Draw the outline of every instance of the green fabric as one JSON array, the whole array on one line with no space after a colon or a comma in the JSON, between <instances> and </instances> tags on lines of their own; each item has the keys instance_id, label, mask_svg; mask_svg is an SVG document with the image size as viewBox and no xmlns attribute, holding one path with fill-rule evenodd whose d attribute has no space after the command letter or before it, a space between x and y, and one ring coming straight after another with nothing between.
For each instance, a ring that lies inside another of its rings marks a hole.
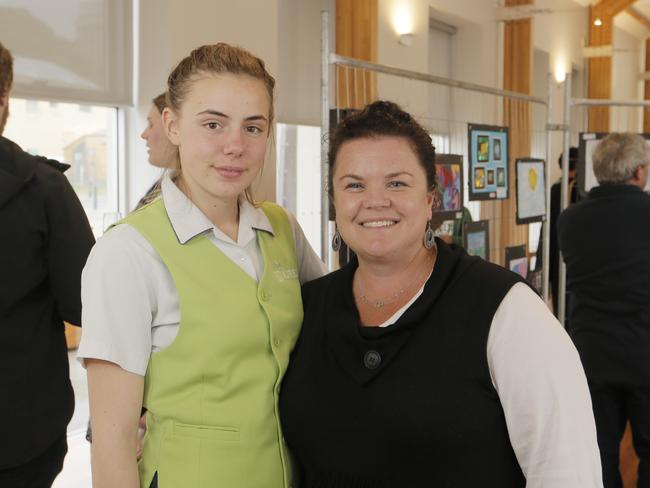
<instances>
[{"instance_id":1,"label":"green fabric","mask_svg":"<svg viewBox=\"0 0 650 488\"><path fill-rule=\"evenodd\" d=\"M145 379L144 406L148 409L144 453L139 466L141 487L147 488L157 471L159 488L180 488L249 487L286 488L292 485L290 459L280 430L278 410L278 393L302 320L302 306L295 248L291 227L284 210L273 204L263 204L262 208L274 228L274 235L258 229L257 234L265 265L259 284L229 259L202 234L183 245L179 243L167 216L162 200L157 200L126 218L154 247L171 273L179 296L181 321L178 336L168 348L151 354Z\"/></svg>"}]
</instances>

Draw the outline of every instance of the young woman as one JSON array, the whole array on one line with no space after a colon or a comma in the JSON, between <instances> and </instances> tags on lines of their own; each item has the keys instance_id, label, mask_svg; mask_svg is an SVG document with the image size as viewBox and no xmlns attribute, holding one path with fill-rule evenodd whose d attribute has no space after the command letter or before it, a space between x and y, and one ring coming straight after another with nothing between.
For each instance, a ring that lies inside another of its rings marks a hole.
<instances>
[{"instance_id":1,"label":"young woman","mask_svg":"<svg viewBox=\"0 0 650 488\"><path fill-rule=\"evenodd\" d=\"M570 339L537 295L516 274L467 254L459 247L434 240L431 223L435 178L435 152L428 133L394 103L378 101L340 123L330 140L330 185L338 232L357 257L341 269L303 286L304 324L283 384L281 410L285 436L303 475L302 488L406 487L575 488L602 488L602 483L595 429L588 388L577 352Z\"/></svg>"},{"instance_id":2,"label":"young woman","mask_svg":"<svg viewBox=\"0 0 650 488\"><path fill-rule=\"evenodd\" d=\"M79 351L88 371L91 418L94 436L92 447L93 487L181 487L206 488L215 486L288 487L292 482L289 460L280 429L277 404L280 384L302 321L301 283L323 274L323 265L311 249L297 223L281 207L268 203L253 205L249 187L262 168L273 117L273 80L261 60L240 48L219 44L199 47L179 63L168 79L168 103L161 116L170 141L178 148L179 170L162 181L161 198L133 213L99 240L86 266L82 282L84 336ZM136 463L137 428L142 406L147 409L147 429L141 461Z\"/></svg>"}]
</instances>

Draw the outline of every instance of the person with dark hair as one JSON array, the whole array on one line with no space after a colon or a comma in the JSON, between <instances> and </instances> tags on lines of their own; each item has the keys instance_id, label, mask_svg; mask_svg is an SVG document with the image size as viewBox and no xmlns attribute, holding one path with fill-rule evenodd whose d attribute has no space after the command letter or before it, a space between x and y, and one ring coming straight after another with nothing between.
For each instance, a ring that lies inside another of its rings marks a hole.
<instances>
[{"instance_id":1,"label":"person with dark hair","mask_svg":"<svg viewBox=\"0 0 650 488\"><path fill-rule=\"evenodd\" d=\"M262 60L242 48L222 43L198 47L177 64L168 78L168 103L162 115L166 136L176 148L179 167L165 176L161 185L161 197L131 214L103 235L93 250L84 271L82 281L84 333L78 353L87 367L93 441L91 450L94 488L135 487L255 487L288 488L292 482L291 459L282 438L277 406L279 387L302 322L300 284L323 274L325 266L311 248L295 218L273 202L255 203L250 188L262 169L273 122L273 94L275 82ZM136 461L138 425L142 407L146 408L146 431L141 461Z\"/></svg>"},{"instance_id":2,"label":"person with dark hair","mask_svg":"<svg viewBox=\"0 0 650 488\"><path fill-rule=\"evenodd\" d=\"M650 215L650 197L644 190L648 177L648 147L642 136L630 133L611 133L598 144L592 156L594 174L599 184L590 190L586 198L562 212L558 220L558 241L567 269L567 291L571 299L568 311L569 325L568 330L580 354L591 392L602 463L605 488L619 488L623 486L619 466L619 448L627 421L631 424L633 444L640 461L638 467L638 488L650 488L650 229L646 223Z\"/></svg>"},{"instance_id":3,"label":"person with dark hair","mask_svg":"<svg viewBox=\"0 0 650 488\"><path fill-rule=\"evenodd\" d=\"M176 148L169 140L166 134L162 121L162 113L166 106L166 91L155 97L147 115L147 126L141 134L141 138L145 140L148 152L149 159L149 163L153 166L164 169L178 169L179 165L178 161ZM149 203L160 196L160 188L164 174L154 183L140 200L135 208L136 210Z\"/></svg>"},{"instance_id":4,"label":"person with dark hair","mask_svg":"<svg viewBox=\"0 0 650 488\"><path fill-rule=\"evenodd\" d=\"M586 380L574 345L538 296L518 275L466 253L461 247L435 239L430 225L435 186L434 148L426 130L394 103L379 100L341 122L331 136L329 152L329 191L336 213L337 234L357 256L340 269L303 286L304 323L282 386L280 409L286 442L297 460L303 487L400 487L597 488L602 486L595 428Z\"/></svg>"},{"instance_id":5,"label":"person with dark hair","mask_svg":"<svg viewBox=\"0 0 650 488\"><path fill-rule=\"evenodd\" d=\"M559 294L559 250L557 238L557 222L561 209L561 179L551 185L550 194L550 214L549 219L544 225L550 225L549 268L549 282L554 314L557 316L558 312ZM569 192L569 205L576 203L579 199L579 193L576 182L578 155L578 147L570 147L569 154L569 180L568 184ZM541 270L543 263L543 226L540 230L539 242L536 255L536 261L535 270ZM563 154L561 154L558 160L558 164L562 169Z\"/></svg>"},{"instance_id":6,"label":"person with dark hair","mask_svg":"<svg viewBox=\"0 0 650 488\"><path fill-rule=\"evenodd\" d=\"M79 326L81 322L80 282L81 272L94 241L89 222L73 189L63 173L70 166L43 157L30 155L13 142L1 136L8 117L8 105L13 76L13 61L10 52L0 43L0 226L4 231L0 249L0 323L2 335L0 350L0 415L3 421L0 427L0 486L9 488L50 487L62 467L67 448L66 429L74 411L74 396L70 380L64 321Z\"/></svg>"}]
</instances>

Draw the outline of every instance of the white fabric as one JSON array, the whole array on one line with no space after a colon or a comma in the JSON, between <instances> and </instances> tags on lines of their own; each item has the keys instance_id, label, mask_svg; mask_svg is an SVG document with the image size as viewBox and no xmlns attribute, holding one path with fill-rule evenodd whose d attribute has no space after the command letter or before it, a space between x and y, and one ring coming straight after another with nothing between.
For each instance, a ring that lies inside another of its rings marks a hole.
<instances>
[{"instance_id":1,"label":"white fabric","mask_svg":"<svg viewBox=\"0 0 650 488\"><path fill-rule=\"evenodd\" d=\"M493 318L487 342L488 367L504 411L511 443L527 482L526 488L602 488L601 466L591 402L587 382L577 351L565 331L538 296L526 284L518 283L507 293ZM395 323L424 290L424 285L408 303L380 326L385 327Z\"/></svg>"},{"instance_id":2,"label":"white fabric","mask_svg":"<svg viewBox=\"0 0 650 488\"><path fill-rule=\"evenodd\" d=\"M85 358L103 359L117 364L125 370L141 375L145 375L150 353L162 350L173 342L178 332L180 317L178 295L171 275L155 250L139 232L128 224L120 224L100 238L92 250L82 274L82 337L77 356L83 366ZM172 226L180 242L184 243L198 234L205 233L209 240L256 282L263 272L264 262L256 237L255 229L272 233L272 228L264 212L245 201L240 204L240 218L237 242L233 240L212 224L209 220L167 177L161 185L162 197ZM300 282L303 283L324 275L325 267L311 247L294 217L288 213L296 248Z\"/></svg>"}]
</instances>

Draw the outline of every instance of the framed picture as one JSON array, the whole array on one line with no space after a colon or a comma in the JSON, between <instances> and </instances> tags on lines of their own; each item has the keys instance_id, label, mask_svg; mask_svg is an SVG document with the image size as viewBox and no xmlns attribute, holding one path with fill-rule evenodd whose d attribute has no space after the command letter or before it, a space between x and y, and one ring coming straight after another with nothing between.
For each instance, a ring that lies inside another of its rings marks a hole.
<instances>
[{"instance_id":1,"label":"framed picture","mask_svg":"<svg viewBox=\"0 0 650 488\"><path fill-rule=\"evenodd\" d=\"M608 133L598 132L592 132L588 133L579 133L579 151L577 168L577 179L579 194L584 197L593 187L600 186L594 174L592 156L596 147L602 139L608 135ZM650 133L641 133L640 135L645 139L650 151ZM650 176L645 188L646 192L650 191Z\"/></svg>"},{"instance_id":2,"label":"framed picture","mask_svg":"<svg viewBox=\"0 0 650 488\"><path fill-rule=\"evenodd\" d=\"M462 217L463 197L463 161L461 155L445 154L437 154L435 163L437 182L437 191L439 203L439 207L434 211L436 215L445 220L450 219L458 219Z\"/></svg>"},{"instance_id":3,"label":"framed picture","mask_svg":"<svg viewBox=\"0 0 650 488\"><path fill-rule=\"evenodd\" d=\"M509 198L508 191L508 138L509 134L508 128L504 127L474 124L468 124L469 166L468 196L470 201L481 200L504 199Z\"/></svg>"},{"instance_id":4,"label":"framed picture","mask_svg":"<svg viewBox=\"0 0 650 488\"><path fill-rule=\"evenodd\" d=\"M466 222L464 226L464 246L468 254L481 257L485 260L489 260L489 221L485 220L473 222Z\"/></svg>"},{"instance_id":5,"label":"framed picture","mask_svg":"<svg viewBox=\"0 0 650 488\"><path fill-rule=\"evenodd\" d=\"M526 254L526 247L524 244L519 246L505 247L505 262L506 268L520 275L526 280L528 273L528 258Z\"/></svg>"},{"instance_id":6,"label":"framed picture","mask_svg":"<svg viewBox=\"0 0 650 488\"><path fill-rule=\"evenodd\" d=\"M546 218L546 197L545 162L539 159L525 158L516 160L516 209L517 207L516 220L517 224L524 224L532 222L544 221Z\"/></svg>"},{"instance_id":7,"label":"framed picture","mask_svg":"<svg viewBox=\"0 0 650 488\"><path fill-rule=\"evenodd\" d=\"M543 270L535 270L533 271L529 271L526 281L534 288L537 293L541 296L543 291Z\"/></svg>"}]
</instances>

